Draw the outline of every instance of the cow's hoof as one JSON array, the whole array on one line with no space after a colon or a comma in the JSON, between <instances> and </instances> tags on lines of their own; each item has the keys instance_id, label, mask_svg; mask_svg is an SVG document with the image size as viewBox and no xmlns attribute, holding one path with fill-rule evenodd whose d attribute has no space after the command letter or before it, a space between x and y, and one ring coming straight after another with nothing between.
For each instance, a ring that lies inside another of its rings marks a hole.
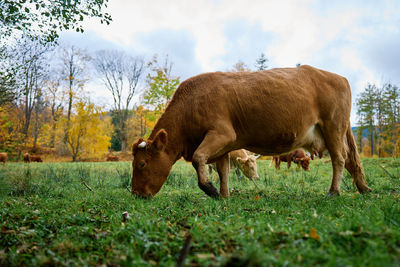
<instances>
[{"instance_id":1,"label":"cow's hoof","mask_svg":"<svg viewBox=\"0 0 400 267\"><path fill-rule=\"evenodd\" d=\"M218 191L213 185L211 182L206 182L208 183L200 183L198 184L201 190L202 190L209 196L213 198L220 198L221 195L220 195Z\"/></svg>"},{"instance_id":2,"label":"cow's hoof","mask_svg":"<svg viewBox=\"0 0 400 267\"><path fill-rule=\"evenodd\" d=\"M363 185L358 187L357 187L359 192L362 194L367 193L372 191L371 188L370 189L367 185Z\"/></svg>"},{"instance_id":3,"label":"cow's hoof","mask_svg":"<svg viewBox=\"0 0 400 267\"><path fill-rule=\"evenodd\" d=\"M328 194L329 198L330 197L340 196L340 191L336 190L330 190Z\"/></svg>"}]
</instances>

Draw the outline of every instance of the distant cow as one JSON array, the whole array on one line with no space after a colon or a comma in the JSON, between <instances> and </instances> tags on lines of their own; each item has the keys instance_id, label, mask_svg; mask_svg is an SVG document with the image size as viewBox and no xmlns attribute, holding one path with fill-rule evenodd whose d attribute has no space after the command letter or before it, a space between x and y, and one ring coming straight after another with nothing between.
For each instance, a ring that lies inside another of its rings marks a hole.
<instances>
[{"instance_id":1,"label":"distant cow","mask_svg":"<svg viewBox=\"0 0 400 267\"><path fill-rule=\"evenodd\" d=\"M230 159L230 168L235 168L238 174L238 172L242 171L244 175L250 179L257 179L259 178L257 170L257 165L256 160L258 157L254 155L249 155L244 149L240 149L238 150L232 151L229 153ZM216 169L216 164L210 164L209 167L209 173L211 174L212 169Z\"/></svg>"},{"instance_id":2,"label":"distant cow","mask_svg":"<svg viewBox=\"0 0 400 267\"><path fill-rule=\"evenodd\" d=\"M287 167L290 168L291 164L292 161L300 166L305 170L308 171L309 167L310 157L306 156L305 152L302 150L296 150L288 154L277 156L273 156L272 160L275 164L275 168L278 170L280 167L280 163L283 162L287 162Z\"/></svg>"},{"instance_id":3,"label":"distant cow","mask_svg":"<svg viewBox=\"0 0 400 267\"><path fill-rule=\"evenodd\" d=\"M1 163L5 164L7 160L7 153L3 152L1 152L0 155L0 162L3 162Z\"/></svg>"},{"instance_id":4,"label":"distant cow","mask_svg":"<svg viewBox=\"0 0 400 267\"><path fill-rule=\"evenodd\" d=\"M27 163L32 162L43 162L43 161L40 156L36 155L30 155L29 153L25 153L23 159L25 160L23 161Z\"/></svg>"},{"instance_id":5,"label":"distant cow","mask_svg":"<svg viewBox=\"0 0 400 267\"><path fill-rule=\"evenodd\" d=\"M106 161L119 161L119 160L118 156L108 155L107 154Z\"/></svg>"},{"instance_id":6,"label":"distant cow","mask_svg":"<svg viewBox=\"0 0 400 267\"><path fill-rule=\"evenodd\" d=\"M30 157L29 153L25 153L23 157L24 162L26 163L30 162Z\"/></svg>"},{"instance_id":7,"label":"distant cow","mask_svg":"<svg viewBox=\"0 0 400 267\"><path fill-rule=\"evenodd\" d=\"M339 75L308 66L304 65L294 68L280 68L254 72L220 72L201 74L183 81L176 90L164 112L155 125L148 139L139 138L132 146L133 157L132 168L132 193L142 197L153 197L166 181L174 163L181 158L191 162L197 173L199 188L212 197L229 197L229 152L238 149L245 149L261 155L278 155L288 153L297 149L303 149L311 153L315 151L323 152L327 149L331 157L333 173L329 194L334 195L340 194L340 183L344 168L350 173L360 193L364 193L369 191L350 124L351 102L351 90L347 79ZM220 184L219 192L208 179L206 164L217 162Z\"/></svg>"}]
</instances>

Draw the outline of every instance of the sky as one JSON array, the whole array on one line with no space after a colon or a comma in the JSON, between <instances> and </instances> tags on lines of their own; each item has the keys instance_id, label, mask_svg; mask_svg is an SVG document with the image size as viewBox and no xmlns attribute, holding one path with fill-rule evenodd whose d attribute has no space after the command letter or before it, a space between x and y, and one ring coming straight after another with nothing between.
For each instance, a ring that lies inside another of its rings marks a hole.
<instances>
[{"instance_id":1,"label":"sky","mask_svg":"<svg viewBox=\"0 0 400 267\"><path fill-rule=\"evenodd\" d=\"M85 34L67 32L61 33L61 43L72 44L92 52L99 50L122 50L134 56L143 56L148 62L155 53L162 57L167 56L174 63L172 73L183 80L203 72L224 71L231 69L234 64L240 60L253 69L257 58L264 53L268 59L268 68L285 67L295 67L297 63L310 65L345 76L350 81L354 103L357 96L368 83L382 84L387 81L400 86L400 0L330 0L267 0L198 0L194 1L174 0L165 1L161 0L110 0L106 11L111 14L113 21L110 25L102 25L98 20L90 19L84 23ZM106 105L110 101L104 86L97 82L91 82L91 88ZM353 104L352 125L356 122L355 109ZM134 101L139 101L139 92Z\"/></svg>"}]
</instances>

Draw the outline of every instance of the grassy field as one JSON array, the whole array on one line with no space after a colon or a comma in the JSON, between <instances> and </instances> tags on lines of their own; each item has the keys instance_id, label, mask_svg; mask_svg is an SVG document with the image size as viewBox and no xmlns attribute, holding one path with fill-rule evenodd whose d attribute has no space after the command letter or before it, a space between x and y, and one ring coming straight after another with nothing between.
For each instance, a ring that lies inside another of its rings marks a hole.
<instances>
[{"instance_id":1,"label":"grassy field","mask_svg":"<svg viewBox=\"0 0 400 267\"><path fill-rule=\"evenodd\" d=\"M0 167L0 265L96 265L127 266L148 265L175 266L187 236L192 236L191 248L184 263L190 266L272 266L298 265L371 266L400 266L400 159L369 159L363 161L368 183L374 192L364 195L358 194L353 187L351 178L345 173L342 183L342 193L340 197L328 197L327 193L331 180L331 163L324 159L311 162L310 173L292 167L289 171L284 164L279 172L268 166L270 161L258 161L260 178L255 184L248 180L237 177L232 171L230 182L231 195L229 199L214 200L207 197L197 186L197 178L193 168L187 162L176 163L169 178L158 195L151 200L135 199L126 188L130 183L131 168L129 162L101 163L50 163L36 164L9 163ZM122 222L122 214L126 210L130 216L127 221ZM212 179L217 183L215 172Z\"/></svg>"}]
</instances>

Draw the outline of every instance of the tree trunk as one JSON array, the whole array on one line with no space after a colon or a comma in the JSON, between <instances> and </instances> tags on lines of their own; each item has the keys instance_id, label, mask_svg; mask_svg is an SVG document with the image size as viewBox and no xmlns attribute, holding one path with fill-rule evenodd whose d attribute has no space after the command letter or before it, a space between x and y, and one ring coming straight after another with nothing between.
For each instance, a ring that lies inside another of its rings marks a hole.
<instances>
[{"instance_id":1,"label":"tree trunk","mask_svg":"<svg viewBox=\"0 0 400 267\"><path fill-rule=\"evenodd\" d=\"M371 128L370 126L370 135L371 151L371 155L372 157L375 153L375 133L373 125Z\"/></svg>"},{"instance_id":2,"label":"tree trunk","mask_svg":"<svg viewBox=\"0 0 400 267\"><path fill-rule=\"evenodd\" d=\"M65 130L64 143L66 143L68 138L68 132L70 128L70 121L72 109L73 97L72 89L73 83L70 77L69 90L69 100L68 104L67 119L67 126Z\"/></svg>"},{"instance_id":3,"label":"tree trunk","mask_svg":"<svg viewBox=\"0 0 400 267\"><path fill-rule=\"evenodd\" d=\"M38 109L35 114L35 118L34 131L33 150L33 152L36 152L37 150L37 143L39 127L39 118L38 111L39 113Z\"/></svg>"}]
</instances>

